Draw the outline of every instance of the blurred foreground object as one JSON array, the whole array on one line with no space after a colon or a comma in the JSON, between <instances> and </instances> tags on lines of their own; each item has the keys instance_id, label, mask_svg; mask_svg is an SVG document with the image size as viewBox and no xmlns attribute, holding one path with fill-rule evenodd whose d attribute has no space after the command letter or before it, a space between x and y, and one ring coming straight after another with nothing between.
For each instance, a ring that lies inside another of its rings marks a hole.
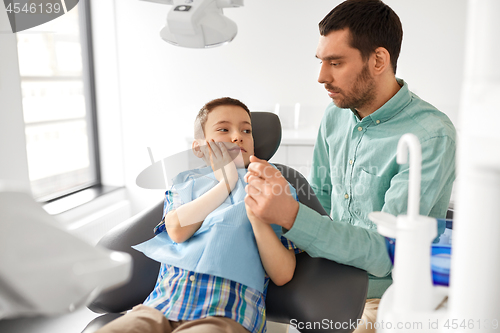
<instances>
[{"instance_id":1,"label":"blurred foreground object","mask_svg":"<svg viewBox=\"0 0 500 333\"><path fill-rule=\"evenodd\" d=\"M94 247L86 242L62 229L54 217L48 214L28 193L19 189L9 188L0 181L0 319L24 316L51 315L75 310L78 306L90 303L101 291L127 282L131 276L132 262L129 254Z\"/></svg>"}]
</instances>

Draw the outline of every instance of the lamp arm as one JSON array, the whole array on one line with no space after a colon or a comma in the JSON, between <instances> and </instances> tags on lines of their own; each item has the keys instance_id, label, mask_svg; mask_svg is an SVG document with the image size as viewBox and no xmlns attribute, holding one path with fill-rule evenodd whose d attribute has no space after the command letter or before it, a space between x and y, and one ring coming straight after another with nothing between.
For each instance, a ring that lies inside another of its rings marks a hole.
<instances>
[{"instance_id":1,"label":"lamp arm","mask_svg":"<svg viewBox=\"0 0 500 333\"><path fill-rule=\"evenodd\" d=\"M244 0L216 0L217 6L219 8L223 8L240 7L244 5L244 3L243 5Z\"/></svg>"}]
</instances>

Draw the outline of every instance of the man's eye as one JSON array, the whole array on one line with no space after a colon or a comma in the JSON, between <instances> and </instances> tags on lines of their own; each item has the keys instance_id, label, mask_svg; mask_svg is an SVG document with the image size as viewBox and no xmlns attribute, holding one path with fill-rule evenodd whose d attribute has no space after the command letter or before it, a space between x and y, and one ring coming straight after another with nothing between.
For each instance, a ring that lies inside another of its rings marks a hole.
<instances>
[{"instance_id":1,"label":"man's eye","mask_svg":"<svg viewBox=\"0 0 500 333\"><path fill-rule=\"evenodd\" d=\"M331 66L335 66L335 67L340 65L340 63L335 63L334 62L330 63Z\"/></svg>"}]
</instances>

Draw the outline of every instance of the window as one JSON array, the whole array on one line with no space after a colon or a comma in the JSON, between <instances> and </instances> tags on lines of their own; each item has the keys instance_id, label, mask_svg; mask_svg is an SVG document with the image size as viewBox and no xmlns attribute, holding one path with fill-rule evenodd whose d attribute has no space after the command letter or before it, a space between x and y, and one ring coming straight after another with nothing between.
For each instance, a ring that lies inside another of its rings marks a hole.
<instances>
[{"instance_id":1,"label":"window","mask_svg":"<svg viewBox=\"0 0 500 333\"><path fill-rule=\"evenodd\" d=\"M90 32L89 9L88 1L80 1L78 5L64 15L42 25L17 33L19 62L22 91L29 175L33 194L38 201L47 201L100 183L95 117L95 104L93 84Z\"/></svg>"}]
</instances>

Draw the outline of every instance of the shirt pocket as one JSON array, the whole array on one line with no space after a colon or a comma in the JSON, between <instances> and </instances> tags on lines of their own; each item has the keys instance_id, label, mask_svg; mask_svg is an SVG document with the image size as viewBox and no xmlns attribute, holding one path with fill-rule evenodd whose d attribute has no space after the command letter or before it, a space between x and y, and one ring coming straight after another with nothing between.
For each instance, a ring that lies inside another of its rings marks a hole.
<instances>
[{"instance_id":1,"label":"shirt pocket","mask_svg":"<svg viewBox=\"0 0 500 333\"><path fill-rule=\"evenodd\" d=\"M353 185L352 191L353 195L352 208L353 212L361 218L361 220L368 221L368 213L375 211L381 211L385 203L385 194L389 188L390 184L390 179L385 176L380 176L370 173L363 169L361 169L356 181Z\"/></svg>"}]
</instances>

